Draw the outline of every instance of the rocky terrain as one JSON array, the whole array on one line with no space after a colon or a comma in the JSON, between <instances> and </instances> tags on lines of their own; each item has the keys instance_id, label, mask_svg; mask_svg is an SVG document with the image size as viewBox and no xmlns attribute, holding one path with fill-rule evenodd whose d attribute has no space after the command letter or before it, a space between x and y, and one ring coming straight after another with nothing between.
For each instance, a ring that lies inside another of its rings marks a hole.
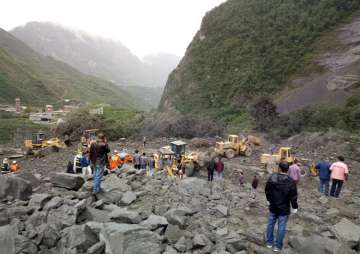
<instances>
[{"instance_id":1,"label":"rocky terrain","mask_svg":"<svg viewBox=\"0 0 360 254\"><path fill-rule=\"evenodd\" d=\"M239 157L226 161L225 181L215 181L211 184L207 182L204 170L199 172L196 177L181 179L170 179L162 172L158 172L153 178L138 174L131 166L126 166L119 175L113 174L104 177L102 185L103 192L95 197L91 193L92 179L63 173L68 160L72 158L74 147L40 158L25 158L21 161L22 171L15 176L0 176L0 244L0 253L44 254L101 253L113 254L130 253L206 253L233 254L272 253L264 247L264 235L267 219L267 207L263 189L268 176L259 163L259 153L266 152L276 145L267 143L258 148L251 158ZM330 254L359 253L360 227L360 188L357 183L359 179L359 156L349 159L351 154L357 155L358 140L345 140L333 135L312 134L307 136L295 137L285 141L284 145L292 144L297 156L312 159L323 157L332 160L340 153L345 155L351 168L351 178L347 183L340 199L327 198L316 191L317 179L309 176L303 178L299 187L299 213L290 217L285 247L282 253ZM260 185L256 198L250 198L250 181L255 173L260 177ZM169 141L158 140L153 142L145 149L148 153L153 152ZM238 172L241 168L244 171L247 183L242 189L238 184ZM136 142L127 144L130 150L140 146ZM195 142L191 142L190 149L194 150ZM212 148L201 147L200 150L208 150ZM118 144L111 144L114 149ZM214 141L208 140L208 145Z\"/></svg>"}]
</instances>

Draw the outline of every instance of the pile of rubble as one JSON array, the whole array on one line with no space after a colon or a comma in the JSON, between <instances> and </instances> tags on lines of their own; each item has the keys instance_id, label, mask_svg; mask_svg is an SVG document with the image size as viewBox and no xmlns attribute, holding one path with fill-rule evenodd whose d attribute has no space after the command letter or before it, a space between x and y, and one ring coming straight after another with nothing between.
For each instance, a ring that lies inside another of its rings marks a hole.
<instances>
[{"instance_id":1,"label":"pile of rubble","mask_svg":"<svg viewBox=\"0 0 360 254\"><path fill-rule=\"evenodd\" d=\"M32 254L38 253L45 254L106 254L177 253L205 253L232 254L271 253L264 245L264 234L267 218L267 209L264 194L259 192L255 200L249 197L249 183L241 190L235 179L216 181L211 184L202 177L180 179L168 179L162 172L153 177L142 176L131 168L125 168L120 175L111 174L105 177L102 186L103 190L97 197L91 194L92 180L81 176L62 173L53 173L48 176L25 174L17 176L0 176L0 239L1 253ZM316 191L316 180L308 178L300 186L300 209L298 214L292 216L289 223L287 243L283 253L315 254L337 254L360 253L360 243L360 196L346 188L343 200L333 200L319 195ZM267 176L261 178L262 189Z\"/></svg>"}]
</instances>

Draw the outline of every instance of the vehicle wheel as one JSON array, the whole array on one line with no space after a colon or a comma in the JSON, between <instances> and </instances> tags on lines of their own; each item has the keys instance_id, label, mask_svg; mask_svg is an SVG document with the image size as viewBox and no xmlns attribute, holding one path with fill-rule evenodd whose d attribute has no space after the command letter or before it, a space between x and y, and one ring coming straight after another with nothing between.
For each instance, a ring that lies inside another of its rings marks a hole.
<instances>
[{"instance_id":1,"label":"vehicle wheel","mask_svg":"<svg viewBox=\"0 0 360 254\"><path fill-rule=\"evenodd\" d=\"M235 151L233 149L229 149L225 151L225 157L229 159L231 159L235 157Z\"/></svg>"},{"instance_id":2,"label":"vehicle wheel","mask_svg":"<svg viewBox=\"0 0 360 254\"><path fill-rule=\"evenodd\" d=\"M248 147L245 151L245 155L246 157L250 157L251 156L253 151L251 147L249 145Z\"/></svg>"},{"instance_id":3,"label":"vehicle wheel","mask_svg":"<svg viewBox=\"0 0 360 254\"><path fill-rule=\"evenodd\" d=\"M188 162L187 164L186 162L185 169L185 173L187 177L192 177L194 175L195 171L195 166L193 162Z\"/></svg>"}]
</instances>

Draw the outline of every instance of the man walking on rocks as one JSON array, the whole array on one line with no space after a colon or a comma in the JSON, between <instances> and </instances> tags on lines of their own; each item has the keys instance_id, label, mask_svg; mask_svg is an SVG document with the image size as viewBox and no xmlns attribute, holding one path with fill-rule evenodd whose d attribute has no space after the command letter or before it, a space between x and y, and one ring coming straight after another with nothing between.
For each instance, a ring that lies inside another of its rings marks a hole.
<instances>
[{"instance_id":1,"label":"man walking on rocks","mask_svg":"<svg viewBox=\"0 0 360 254\"><path fill-rule=\"evenodd\" d=\"M338 198L340 194L344 181L347 181L349 172L348 167L344 162L344 157L339 155L338 159L339 161L332 164L330 168L331 174L332 184L330 194L330 196Z\"/></svg>"},{"instance_id":2,"label":"man walking on rocks","mask_svg":"<svg viewBox=\"0 0 360 254\"><path fill-rule=\"evenodd\" d=\"M140 170L140 157L141 157L138 150L135 150L134 161L134 168L138 170Z\"/></svg>"},{"instance_id":3,"label":"man walking on rocks","mask_svg":"<svg viewBox=\"0 0 360 254\"><path fill-rule=\"evenodd\" d=\"M90 147L90 159L92 166L94 170L94 176L93 193L96 194L100 192L101 190L101 182L104 172L105 168L108 163L108 154L110 150L107 143L106 137L102 133L98 133L98 138L96 143L92 143Z\"/></svg>"},{"instance_id":4,"label":"man walking on rocks","mask_svg":"<svg viewBox=\"0 0 360 254\"><path fill-rule=\"evenodd\" d=\"M287 222L291 211L290 204L293 209L293 213L296 213L298 208L297 197L297 187L295 181L291 177L287 175L289 168L289 164L286 162L280 162L279 167L279 173L275 173L271 175L267 182L265 189L266 197L269 203L269 218L267 227L266 238L266 244L268 248L273 248L274 252L280 252L283 247L283 241L285 237L286 231ZM274 229L277 222L278 224L278 228L277 233L276 240L274 240Z\"/></svg>"},{"instance_id":5,"label":"man walking on rocks","mask_svg":"<svg viewBox=\"0 0 360 254\"><path fill-rule=\"evenodd\" d=\"M216 161L216 166L217 178L219 179L223 179L224 164L221 157L219 155L217 162Z\"/></svg>"},{"instance_id":6,"label":"man walking on rocks","mask_svg":"<svg viewBox=\"0 0 360 254\"><path fill-rule=\"evenodd\" d=\"M330 170L330 164L324 160L322 160L317 164L315 168L318 170L319 174L319 181L320 179L319 187L319 191L327 196L329 195L330 176L331 171Z\"/></svg>"},{"instance_id":7,"label":"man walking on rocks","mask_svg":"<svg viewBox=\"0 0 360 254\"><path fill-rule=\"evenodd\" d=\"M214 158L211 158L207 167L208 173L208 181L212 182L213 181L214 173L216 165L215 160Z\"/></svg>"}]
</instances>

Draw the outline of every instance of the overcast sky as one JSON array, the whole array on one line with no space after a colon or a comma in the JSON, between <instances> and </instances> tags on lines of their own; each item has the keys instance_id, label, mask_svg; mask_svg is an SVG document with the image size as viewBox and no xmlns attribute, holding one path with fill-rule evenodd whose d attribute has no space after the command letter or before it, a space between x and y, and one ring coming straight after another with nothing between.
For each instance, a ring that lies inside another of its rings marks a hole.
<instances>
[{"instance_id":1,"label":"overcast sky","mask_svg":"<svg viewBox=\"0 0 360 254\"><path fill-rule=\"evenodd\" d=\"M191 41L196 32L200 27L201 21L206 12L225 1L226 0L0 0L1 6L0 27L6 30L9 30L30 21L52 21L63 25L69 27L88 32L93 35L98 35L103 37L110 38L120 41L133 51L132 52L141 57L145 55L160 52L172 53L179 56L183 56L187 47Z\"/></svg>"}]
</instances>

